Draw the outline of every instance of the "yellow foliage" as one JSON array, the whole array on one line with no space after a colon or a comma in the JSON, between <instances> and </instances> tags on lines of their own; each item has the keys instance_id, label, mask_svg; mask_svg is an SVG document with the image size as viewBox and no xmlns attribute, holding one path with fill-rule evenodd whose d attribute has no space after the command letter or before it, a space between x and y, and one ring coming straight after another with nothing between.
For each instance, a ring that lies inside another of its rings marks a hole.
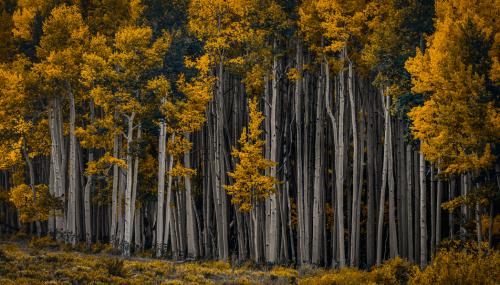
<instances>
[{"instance_id":1,"label":"yellow foliage","mask_svg":"<svg viewBox=\"0 0 500 285\"><path fill-rule=\"evenodd\" d=\"M109 152L106 152L105 154L96 161L89 161L87 164L86 174L89 175L96 175L100 174L102 175L106 175L113 165L116 165L123 169L127 169L128 166L127 166L126 162L122 159L116 158L112 156Z\"/></svg>"},{"instance_id":2,"label":"yellow foliage","mask_svg":"<svg viewBox=\"0 0 500 285\"><path fill-rule=\"evenodd\" d=\"M476 252L471 252L463 250L449 250L439 252L429 266L422 271L417 271L416 275L410 280L409 284L496 284L500 278L500 253L497 251L488 251L480 253Z\"/></svg>"},{"instance_id":3,"label":"yellow foliage","mask_svg":"<svg viewBox=\"0 0 500 285\"><path fill-rule=\"evenodd\" d=\"M176 163L174 166L174 167L167 173L173 177L179 177L188 176L192 176L196 174L196 170L195 169L187 168L180 164L181 163Z\"/></svg>"},{"instance_id":4,"label":"yellow foliage","mask_svg":"<svg viewBox=\"0 0 500 285\"><path fill-rule=\"evenodd\" d=\"M299 280L299 284L304 285L327 285L331 284L346 285L369 284L377 284L373 282L368 273L354 269L343 269L338 271L327 272L316 276L308 277Z\"/></svg>"},{"instance_id":5,"label":"yellow foliage","mask_svg":"<svg viewBox=\"0 0 500 285\"><path fill-rule=\"evenodd\" d=\"M29 247L34 248L40 249L44 248L57 248L59 245L59 243L50 237L48 236L47 236L39 238L35 237L30 240L28 244Z\"/></svg>"},{"instance_id":6,"label":"yellow foliage","mask_svg":"<svg viewBox=\"0 0 500 285\"><path fill-rule=\"evenodd\" d=\"M352 37L360 33L362 24L364 19L364 11L365 1L353 0L342 1L340 0L310 0L303 1L299 8L299 27L305 38L309 43L313 51L319 54L340 52L343 48L347 46Z\"/></svg>"},{"instance_id":7,"label":"yellow foliage","mask_svg":"<svg viewBox=\"0 0 500 285\"><path fill-rule=\"evenodd\" d=\"M61 205L61 202L52 196L49 192L48 186L44 185L36 185L33 189L24 183L10 189L10 197L9 199L19 211L20 215L20 219L22 222L45 221L47 220L52 211L60 209ZM36 194L36 199L32 196Z\"/></svg>"},{"instance_id":8,"label":"yellow foliage","mask_svg":"<svg viewBox=\"0 0 500 285\"><path fill-rule=\"evenodd\" d=\"M372 272L370 272L374 279L377 284L391 284L395 285L402 284L406 284L413 275L418 271L418 267L416 265L412 264L406 260L401 259L399 256L395 258L384 262L381 266L374 268Z\"/></svg>"},{"instance_id":9,"label":"yellow foliage","mask_svg":"<svg viewBox=\"0 0 500 285\"><path fill-rule=\"evenodd\" d=\"M259 127L264 119L262 113L257 110L257 100L255 97L248 102L250 119L248 127L248 133L246 128L243 129L239 142L240 146L240 150L234 148L232 152L232 156L238 159L234 172L228 172L229 176L234 179L234 184L223 186L231 197L231 202L238 207L239 211L246 212L251 210L255 202L259 200L263 200L276 191L275 186L278 182L275 178L262 174L263 171L277 164L263 157L264 142L260 137L262 131Z\"/></svg>"},{"instance_id":10,"label":"yellow foliage","mask_svg":"<svg viewBox=\"0 0 500 285\"><path fill-rule=\"evenodd\" d=\"M227 263L222 261L192 262L177 264L162 260L134 259L120 259L100 255L55 251L44 252L43 248L55 248L58 244L47 238L31 240L30 245L42 250L31 250L29 255L24 248L12 243L0 245L0 283L5 284L37 284L66 283L72 281L84 283L127 284L217 284L222 283L237 284L379 284L494 284L498 280L500 256L497 252L485 252L479 255L477 251L452 249L437 254L435 260L421 273L417 267L399 258L389 261L370 272L353 269L334 270L312 269L306 272L284 267L275 267L269 270L232 267Z\"/></svg>"},{"instance_id":11,"label":"yellow foliage","mask_svg":"<svg viewBox=\"0 0 500 285\"><path fill-rule=\"evenodd\" d=\"M427 93L431 95L423 106L416 107L408 114L413 121L412 135L421 142L421 147L426 159L439 165L445 173L449 174L480 170L490 167L495 158L491 149L500 137L500 115L494 101L494 97L489 90L495 79L495 66L489 63L497 61L500 27L495 15L500 13L498 5L491 1L481 1L477 3L469 1L436 1L436 10L435 33L428 38L426 52L418 51L414 58L409 59L406 64L406 68L412 74L413 91L419 93Z\"/></svg>"},{"instance_id":12,"label":"yellow foliage","mask_svg":"<svg viewBox=\"0 0 500 285\"><path fill-rule=\"evenodd\" d=\"M499 236L500 236L500 215L497 215L493 217L492 230L492 234L494 239ZM489 230L490 224L490 217L486 215L482 215L482 228L483 232L482 233L484 237L488 237Z\"/></svg>"},{"instance_id":13,"label":"yellow foliage","mask_svg":"<svg viewBox=\"0 0 500 285\"><path fill-rule=\"evenodd\" d=\"M470 206L474 207L475 205L479 204L484 206L489 205L490 201L494 198L496 194L490 185L485 185L480 187L474 188L465 195L460 196L446 202L442 203L441 207L451 213L457 208L461 206Z\"/></svg>"},{"instance_id":14,"label":"yellow foliage","mask_svg":"<svg viewBox=\"0 0 500 285\"><path fill-rule=\"evenodd\" d=\"M279 277L294 278L298 278L298 274L297 270L291 268L279 266L275 267L273 267L269 272L270 275Z\"/></svg>"}]
</instances>

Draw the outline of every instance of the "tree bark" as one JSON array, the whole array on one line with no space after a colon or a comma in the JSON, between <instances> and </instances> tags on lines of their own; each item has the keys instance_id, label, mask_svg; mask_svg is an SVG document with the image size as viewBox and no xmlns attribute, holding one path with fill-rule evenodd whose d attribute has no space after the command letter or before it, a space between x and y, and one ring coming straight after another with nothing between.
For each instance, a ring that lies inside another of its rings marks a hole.
<instances>
[{"instance_id":1,"label":"tree bark","mask_svg":"<svg viewBox=\"0 0 500 285\"><path fill-rule=\"evenodd\" d=\"M164 250L163 244L164 244L163 238L164 226L164 205L165 201L164 197L165 193L165 179L166 169L165 171L166 163L166 125L164 121L161 121L160 124L159 144L158 161L159 165L158 170L157 208L156 229L156 257L160 258L163 254Z\"/></svg>"},{"instance_id":2,"label":"tree bark","mask_svg":"<svg viewBox=\"0 0 500 285\"><path fill-rule=\"evenodd\" d=\"M324 205L322 197L323 193L322 180L322 152L323 120L323 102L322 104L323 92L322 84L323 76L323 70L318 80L317 94L316 111L315 142L314 155L314 164L313 199L313 222L312 255L312 261L316 266L321 264L323 248L324 248L323 242L323 236L324 230L323 226L324 214Z\"/></svg>"},{"instance_id":3,"label":"tree bark","mask_svg":"<svg viewBox=\"0 0 500 285\"><path fill-rule=\"evenodd\" d=\"M381 264L383 258L383 229L384 219L385 197L385 190L387 186L387 177L389 158L388 160L390 148L389 146L390 142L390 117L389 113L390 97L386 95L385 99L386 103L384 104L385 128L384 144L383 161L382 178L382 182L380 194L379 211L378 219L377 236L377 253L376 262L377 266ZM382 101L385 95L381 91Z\"/></svg>"},{"instance_id":4,"label":"tree bark","mask_svg":"<svg viewBox=\"0 0 500 285\"><path fill-rule=\"evenodd\" d=\"M441 207L442 199L443 185L443 181L441 175L441 168L438 168L437 184L436 203L436 227L435 240L435 244L436 250L439 246L441 241L441 229L442 225L441 216Z\"/></svg>"},{"instance_id":5,"label":"tree bark","mask_svg":"<svg viewBox=\"0 0 500 285\"><path fill-rule=\"evenodd\" d=\"M412 155L412 151L411 146L409 143L406 147L406 170L407 192L406 197L408 216L407 214L408 221L407 219L408 231L408 256L410 261L414 263L414 245L413 236L414 238L413 229L413 215L412 196L413 190Z\"/></svg>"},{"instance_id":6,"label":"tree bark","mask_svg":"<svg viewBox=\"0 0 500 285\"><path fill-rule=\"evenodd\" d=\"M343 68L340 73L339 82L340 80L339 101L338 132L337 138L338 148L335 147L338 152L336 156L338 173L336 184L337 217L338 225L338 235L339 247L338 251L339 257L339 267L342 268L346 266L345 255L344 238L344 192L344 155L345 151L344 146L344 124L345 102L345 72ZM347 55L347 51L344 46L342 57L344 60Z\"/></svg>"},{"instance_id":7,"label":"tree bark","mask_svg":"<svg viewBox=\"0 0 500 285\"><path fill-rule=\"evenodd\" d=\"M186 221L187 225L186 229L187 237L187 249L188 257L199 258L198 239L198 235L196 221L194 213L193 204L192 190L191 183L191 178L188 174L184 178L185 183L186 195ZM191 165L190 153L189 151L184 154L184 166L190 169ZM189 135L186 133L185 135L187 140L189 140Z\"/></svg>"},{"instance_id":8,"label":"tree bark","mask_svg":"<svg viewBox=\"0 0 500 285\"><path fill-rule=\"evenodd\" d=\"M55 197L60 200L64 204L64 189L63 182L62 163L61 159L62 155L62 148L60 144L61 142L59 135L60 131L61 123L57 121L61 118L57 114L59 111L60 106L59 99L55 98L51 102L50 122L51 146L51 158L53 167L54 177L54 182L55 190L54 188ZM62 241L65 229L64 224L64 209L63 212L55 214L55 224L56 230L55 229L56 240Z\"/></svg>"},{"instance_id":9,"label":"tree bark","mask_svg":"<svg viewBox=\"0 0 500 285\"><path fill-rule=\"evenodd\" d=\"M130 256L131 237L132 219L132 209L131 202L132 204L133 172L134 169L133 164L133 156L132 152L133 134L135 113L134 111L128 118L128 129L126 137L127 141L127 153L126 157L127 165L126 179L125 200L124 209L125 207L124 228L123 250L123 254L126 258Z\"/></svg>"},{"instance_id":10,"label":"tree bark","mask_svg":"<svg viewBox=\"0 0 500 285\"><path fill-rule=\"evenodd\" d=\"M273 56L273 62L272 91L270 121L270 160L277 163L277 121L276 114L278 102L278 61L277 56ZM268 262L273 264L277 262L279 247L279 228L278 201L276 193L272 193L269 198L269 205L270 209L269 224L268 240L269 247ZM277 178L277 169L275 165L270 168L270 176ZM276 48L276 43L273 44Z\"/></svg>"},{"instance_id":11,"label":"tree bark","mask_svg":"<svg viewBox=\"0 0 500 285\"><path fill-rule=\"evenodd\" d=\"M424 156L422 152L420 151L420 184L420 266L422 270L427 264L427 230L426 207L426 170Z\"/></svg>"},{"instance_id":12,"label":"tree bark","mask_svg":"<svg viewBox=\"0 0 500 285\"><path fill-rule=\"evenodd\" d=\"M348 84L349 102L350 100L351 112L352 135L353 143L353 155L352 178L352 203L351 212L352 210L351 219L350 244L350 266L353 267L355 266L357 237L357 225L356 221L358 220L358 208L357 208L359 196L360 196L359 192L358 179L359 174L358 173L359 169L358 162L359 151L358 142L357 117L357 113L355 101L355 96L353 84L354 83L353 70L353 63L349 60Z\"/></svg>"}]
</instances>

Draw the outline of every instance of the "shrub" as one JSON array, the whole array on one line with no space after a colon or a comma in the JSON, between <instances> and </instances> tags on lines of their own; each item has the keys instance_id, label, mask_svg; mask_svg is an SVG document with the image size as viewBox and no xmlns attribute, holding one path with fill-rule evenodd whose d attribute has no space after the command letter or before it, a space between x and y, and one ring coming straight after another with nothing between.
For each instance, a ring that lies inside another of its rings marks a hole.
<instances>
[{"instance_id":1,"label":"shrub","mask_svg":"<svg viewBox=\"0 0 500 285\"><path fill-rule=\"evenodd\" d=\"M418 269L415 265L413 265L409 262L399 257L395 258L387 261L382 265L374 269L371 273L375 281L380 284L392 284L396 285L403 284L407 284L408 280L413 276Z\"/></svg>"},{"instance_id":2,"label":"shrub","mask_svg":"<svg viewBox=\"0 0 500 285\"><path fill-rule=\"evenodd\" d=\"M298 273L296 269L279 266L276 267L274 267L271 271L270 269L269 274L273 275L273 276L290 278L290 279L299 277L298 276Z\"/></svg>"},{"instance_id":3,"label":"shrub","mask_svg":"<svg viewBox=\"0 0 500 285\"><path fill-rule=\"evenodd\" d=\"M122 259L114 258L106 258L102 260L102 264L107 270L109 274L113 276L124 277L126 276L126 271L124 267L124 262Z\"/></svg>"},{"instance_id":4,"label":"shrub","mask_svg":"<svg viewBox=\"0 0 500 285\"><path fill-rule=\"evenodd\" d=\"M30 240L28 244L28 245L30 248L39 249L50 248L54 249L58 248L59 244L59 243L51 238L52 237L44 236L46 237L41 237L39 238L35 237Z\"/></svg>"},{"instance_id":5,"label":"shrub","mask_svg":"<svg viewBox=\"0 0 500 285\"><path fill-rule=\"evenodd\" d=\"M7 262L12 261L12 258L8 256L2 248L0 248L0 262Z\"/></svg>"},{"instance_id":6,"label":"shrub","mask_svg":"<svg viewBox=\"0 0 500 285\"><path fill-rule=\"evenodd\" d=\"M469 250L464 249L459 251L453 250L443 250L438 253L432 263L422 271L417 271L414 277L410 280L410 284L474 284L496 284L500 278L500 253L493 251L474 252Z\"/></svg>"},{"instance_id":7,"label":"shrub","mask_svg":"<svg viewBox=\"0 0 500 285\"><path fill-rule=\"evenodd\" d=\"M369 284L375 284L370 273L361 271L354 269L346 269L348 268L337 271L328 271L321 275L309 277L303 279L299 281L299 284L309 285L329 285L333 284L338 285L346 285Z\"/></svg>"},{"instance_id":8,"label":"shrub","mask_svg":"<svg viewBox=\"0 0 500 285\"><path fill-rule=\"evenodd\" d=\"M22 231L18 231L9 237L9 240L14 241L20 241L27 240L28 238L28 234L26 232Z\"/></svg>"}]
</instances>

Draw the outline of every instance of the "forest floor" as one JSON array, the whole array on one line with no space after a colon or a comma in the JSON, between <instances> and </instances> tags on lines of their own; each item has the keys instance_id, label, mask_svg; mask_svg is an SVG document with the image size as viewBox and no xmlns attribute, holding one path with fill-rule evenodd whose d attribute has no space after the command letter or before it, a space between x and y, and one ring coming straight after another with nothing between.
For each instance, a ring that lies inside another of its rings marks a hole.
<instances>
[{"instance_id":1,"label":"forest floor","mask_svg":"<svg viewBox=\"0 0 500 285\"><path fill-rule=\"evenodd\" d=\"M498 252L480 257L475 255L457 256L449 254L438 260L439 264L433 264L423 271L408 262L398 258L389 261L369 272L354 269L332 270L308 267L297 269L289 267L256 267L250 263L234 266L221 261L175 262L150 258L147 253L141 253L134 257L126 259L114 254L108 245L95 245L90 248L65 246L45 237L22 241L16 240L0 240L0 284L136 284L408 284L500 284L500 258ZM464 263L457 262L457 258Z\"/></svg>"}]
</instances>

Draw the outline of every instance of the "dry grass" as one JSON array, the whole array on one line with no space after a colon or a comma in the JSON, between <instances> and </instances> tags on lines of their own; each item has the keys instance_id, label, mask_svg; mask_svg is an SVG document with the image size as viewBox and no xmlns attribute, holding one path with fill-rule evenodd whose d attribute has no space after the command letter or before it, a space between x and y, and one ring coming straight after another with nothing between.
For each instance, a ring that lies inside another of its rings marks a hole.
<instances>
[{"instance_id":1,"label":"dry grass","mask_svg":"<svg viewBox=\"0 0 500 285\"><path fill-rule=\"evenodd\" d=\"M442 251L436 258L423 272L403 259L397 258L389 261L369 272L353 269L331 270L309 267L298 270L279 266L264 270L247 264L239 267L232 267L228 263L217 261L174 263L169 261L141 258L124 259L108 254L109 245L101 245L88 248L81 246L70 248L58 244L49 239L43 238L30 240L27 244L10 242L0 243L0 284L162 284L310 284L462 284L496 284L500 278L500 256L498 252L476 252L458 249ZM79 249L84 252L78 252L74 250ZM460 278L461 282L456 283Z\"/></svg>"}]
</instances>

